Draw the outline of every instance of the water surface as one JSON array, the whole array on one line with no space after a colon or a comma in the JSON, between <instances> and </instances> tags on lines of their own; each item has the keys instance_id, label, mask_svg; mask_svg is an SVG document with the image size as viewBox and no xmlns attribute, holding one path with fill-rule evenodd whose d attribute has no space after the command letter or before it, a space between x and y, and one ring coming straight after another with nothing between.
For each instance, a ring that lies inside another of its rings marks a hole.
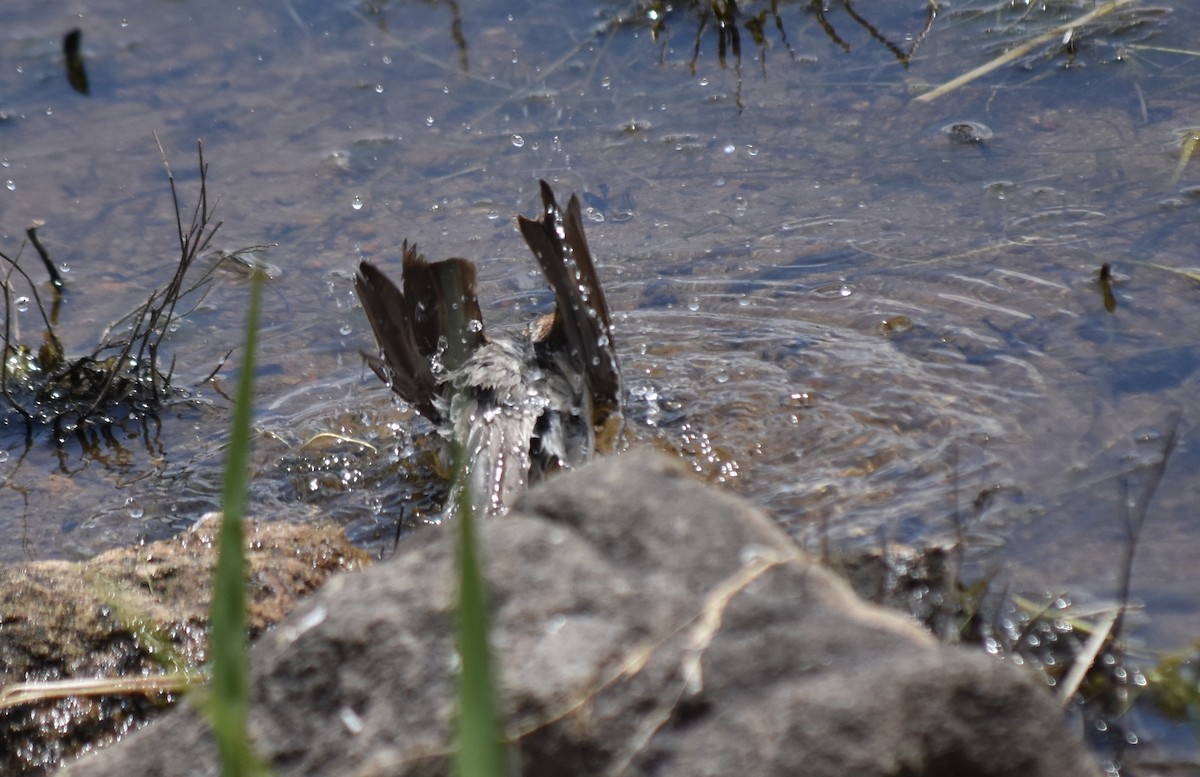
<instances>
[{"instance_id":1,"label":"water surface","mask_svg":"<svg viewBox=\"0 0 1200 777\"><path fill-rule=\"evenodd\" d=\"M864 24L837 4L822 19L807 4L745 5L732 26L676 9L662 23L627 4L352 2L207 3L98 1L69 9L33 3L0 11L0 248L13 255L34 218L52 255L71 269L60 324L76 350L168 278L176 254L173 211L152 131L162 139L186 203L196 196L195 139L203 140L225 250L273 242L263 258L278 270L266 291L255 462L257 510L295 520L332 513L361 544L378 549L435 514L439 493L427 425L394 403L357 355L372 340L349 280L360 257L398 268L400 241L413 239L432 257L459 255L477 259L488 325L519 327L550 301L513 224L516 213L536 214L538 177L586 197L589 234L614 313L635 441L675 451L704 475L762 505L806 545L929 541L967 533L978 571L996 573L1016 589L1062 591L1098 603L1116 597L1132 500L1179 418L1176 443L1138 541L1132 596L1144 604L1136 636L1155 649L1186 647L1200 622L1196 416L1200 282L1176 271L1195 267L1200 161L1183 164L1184 139L1200 122L1196 91L1200 19L1190 6L1136 9L1031 54L928 104L913 97L989 60L1010 44L1091 9L1073 2L1044 8L968 2L943 9L931 22L925 2L855 4ZM213 384L198 383L240 338L246 276L223 269L204 304L184 321L171 342L194 400L86 445L6 435L0 499L0 559L72 557L179 530L217 502L231 367ZM59 40L71 27L81 28L90 95L75 93L64 75ZM1110 311L1096 277L1106 263L1112 276ZM363 438L376 448L329 440L328 432Z\"/></svg>"}]
</instances>

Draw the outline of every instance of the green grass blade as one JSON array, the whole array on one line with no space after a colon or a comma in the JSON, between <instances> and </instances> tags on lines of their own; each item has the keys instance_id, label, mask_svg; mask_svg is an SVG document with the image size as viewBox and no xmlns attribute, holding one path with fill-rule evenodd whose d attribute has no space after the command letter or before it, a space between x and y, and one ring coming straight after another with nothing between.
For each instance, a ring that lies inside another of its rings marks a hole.
<instances>
[{"instance_id":1,"label":"green grass blade","mask_svg":"<svg viewBox=\"0 0 1200 777\"><path fill-rule=\"evenodd\" d=\"M461 664L458 682L458 709L454 772L457 777L501 777L506 774L504 750L496 707L495 688L488 638L489 629L485 587L477 549L475 523L477 516L472 514L470 489L465 486L459 490L458 526L459 596L457 615L457 643ZM461 451L458 457L460 478L464 473Z\"/></svg>"},{"instance_id":2,"label":"green grass blade","mask_svg":"<svg viewBox=\"0 0 1200 777\"><path fill-rule=\"evenodd\" d=\"M496 690L488 638L489 630L485 584L477 541L476 523L481 517L473 512L475 502L470 485L472 480L467 463L469 454L459 441L454 444L455 471L460 484L451 492L457 495L456 516L458 547L459 594L456 641L461 664L458 679L458 712L453 773L458 777L504 777L506 758L496 706ZM452 334L447 345L447 363L462 365L471 354L467 353L466 339ZM451 333L468 333L468 322L464 320L465 305L449 305L447 331ZM462 276L450 274L443 280L450 286L444 290L447 299L458 300L466 299L469 289L462 287Z\"/></svg>"},{"instance_id":3,"label":"green grass blade","mask_svg":"<svg viewBox=\"0 0 1200 777\"><path fill-rule=\"evenodd\" d=\"M218 746L222 774L226 777L241 777L266 773L250 747L246 728L248 708L246 606L246 567L243 523L247 495L252 413L254 365L262 280L262 273L255 273L251 281L242 368L237 385L230 443L228 449L222 501L223 511L218 540L218 552L211 610L210 649L212 676L206 707Z\"/></svg>"}]
</instances>

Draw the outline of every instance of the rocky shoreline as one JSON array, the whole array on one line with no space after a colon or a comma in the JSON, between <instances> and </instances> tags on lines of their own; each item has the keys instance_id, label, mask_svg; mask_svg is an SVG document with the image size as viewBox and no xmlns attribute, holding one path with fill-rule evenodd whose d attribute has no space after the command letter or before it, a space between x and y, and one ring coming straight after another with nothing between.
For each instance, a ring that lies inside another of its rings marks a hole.
<instances>
[{"instance_id":1,"label":"rocky shoreline","mask_svg":"<svg viewBox=\"0 0 1200 777\"><path fill-rule=\"evenodd\" d=\"M83 562L53 561L0 565L0 691L13 683L101 678L152 678L173 671L190 671L204 662L217 516L209 514L188 531L166 541L109 551ZM62 697L0 709L0 774L43 774L72 756L112 741L160 713L176 699L172 692ZM367 554L348 543L337 525L264 522L247 526L251 634L255 636L283 618L303 596L315 590L334 572L363 569L371 560Z\"/></svg>"},{"instance_id":2,"label":"rocky shoreline","mask_svg":"<svg viewBox=\"0 0 1200 777\"><path fill-rule=\"evenodd\" d=\"M1032 672L975 652L944 646L900 615L866 604L840 579L799 550L770 520L745 502L705 487L668 458L635 451L562 475L523 497L509 515L482 526L504 720L522 775L710 775L747 773L757 775L1083 775L1101 772L1081 741L1066 730L1058 704ZM453 545L451 533L429 531L410 539L393 558L357 574L338 575L256 642L251 652L251 731L258 749L278 775L448 775L453 722ZM64 768L63 775L207 775L216 773L215 750L203 720L186 700L154 723Z\"/></svg>"}]
</instances>

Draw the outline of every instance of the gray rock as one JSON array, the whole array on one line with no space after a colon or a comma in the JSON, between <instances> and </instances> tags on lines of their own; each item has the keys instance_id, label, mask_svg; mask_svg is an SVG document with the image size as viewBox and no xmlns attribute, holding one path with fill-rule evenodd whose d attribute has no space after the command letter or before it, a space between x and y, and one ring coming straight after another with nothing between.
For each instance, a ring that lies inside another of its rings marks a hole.
<instances>
[{"instance_id":1,"label":"gray rock","mask_svg":"<svg viewBox=\"0 0 1200 777\"><path fill-rule=\"evenodd\" d=\"M805 556L767 518L737 499L712 491L666 459L635 452L556 477L521 500L507 517L489 522L480 530L493 606L493 636L508 732L523 775L896 775L1099 775L1081 742L1066 733L1052 696L1030 673L980 654L944 647L903 618L860 602L843 582ZM277 775L448 775L454 696L452 531L429 531L409 542L393 560L357 574L337 577L255 645L252 654L252 734ZM71 775L216 775L214 748L196 711L187 706L66 770Z\"/></svg>"}]
</instances>

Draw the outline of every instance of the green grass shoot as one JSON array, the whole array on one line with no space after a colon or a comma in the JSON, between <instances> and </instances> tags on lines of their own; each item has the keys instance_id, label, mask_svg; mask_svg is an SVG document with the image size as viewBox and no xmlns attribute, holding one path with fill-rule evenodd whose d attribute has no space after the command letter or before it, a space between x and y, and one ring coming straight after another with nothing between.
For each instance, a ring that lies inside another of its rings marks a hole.
<instances>
[{"instance_id":1,"label":"green grass shoot","mask_svg":"<svg viewBox=\"0 0 1200 777\"><path fill-rule=\"evenodd\" d=\"M506 773L505 754L496 707L496 693L488 637L489 628L485 586L476 541L477 537L470 490L465 484L458 492L459 503L456 518L458 538L459 598L457 609L457 646L461 663L458 679L458 708L454 771L456 777L503 777ZM459 476L466 478L460 449L457 453Z\"/></svg>"},{"instance_id":2,"label":"green grass shoot","mask_svg":"<svg viewBox=\"0 0 1200 777\"><path fill-rule=\"evenodd\" d=\"M262 280L262 272L255 272L251 280L241 372L237 384L230 442L228 448L222 500L223 510L218 540L218 553L212 599L210 647L211 680L204 706L217 741L222 777L244 777L267 774L267 770L253 752L247 732L248 696L248 640L246 628L247 572L243 523L247 495L252 413L254 365Z\"/></svg>"}]
</instances>

